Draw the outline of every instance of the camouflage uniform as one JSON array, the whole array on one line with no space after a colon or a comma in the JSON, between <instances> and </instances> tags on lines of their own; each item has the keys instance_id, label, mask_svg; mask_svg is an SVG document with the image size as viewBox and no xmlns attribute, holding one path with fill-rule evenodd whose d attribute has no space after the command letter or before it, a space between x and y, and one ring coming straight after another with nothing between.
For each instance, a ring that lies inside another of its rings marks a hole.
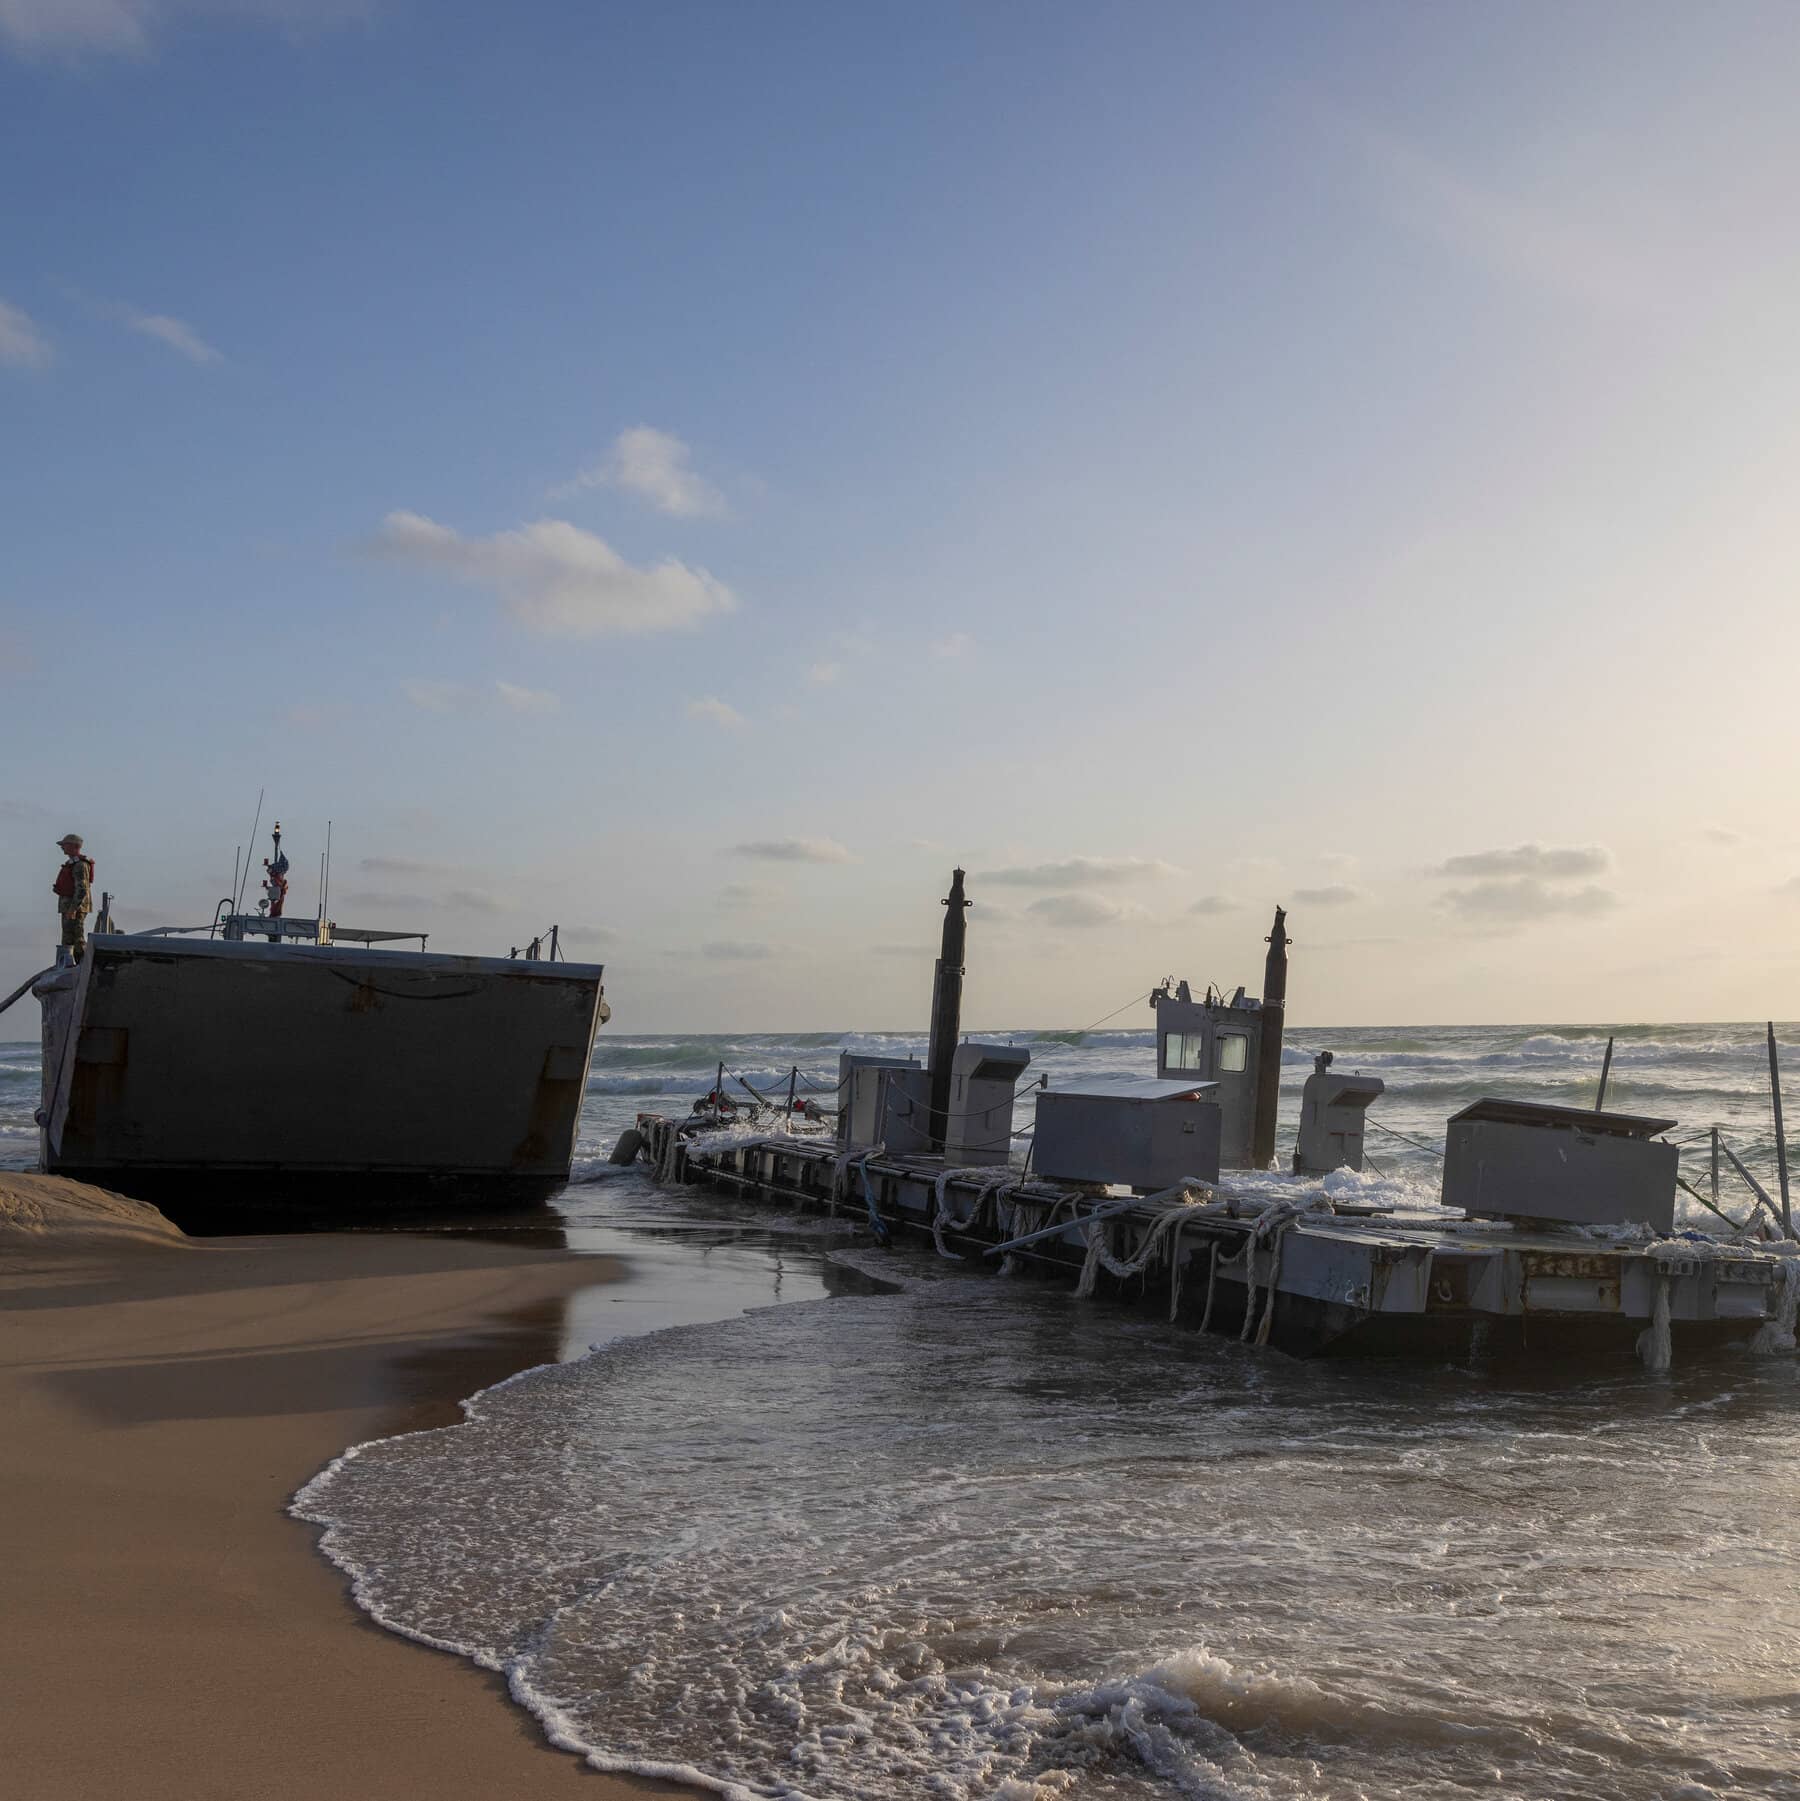
<instances>
[{"instance_id":1,"label":"camouflage uniform","mask_svg":"<svg viewBox=\"0 0 1800 1801\"><path fill-rule=\"evenodd\" d=\"M86 946L86 917L92 910L92 866L83 854L77 853L65 863L64 870L68 872L70 892L66 895L58 891L57 902L61 925L60 949L69 953L68 960L78 963L82 960ZM64 960L59 950L59 962Z\"/></svg>"}]
</instances>

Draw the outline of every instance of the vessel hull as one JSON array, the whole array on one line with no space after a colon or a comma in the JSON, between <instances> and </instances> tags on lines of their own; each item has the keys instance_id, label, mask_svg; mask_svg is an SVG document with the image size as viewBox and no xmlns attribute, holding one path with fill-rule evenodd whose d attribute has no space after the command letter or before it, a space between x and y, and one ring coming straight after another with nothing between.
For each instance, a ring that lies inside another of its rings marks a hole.
<instances>
[{"instance_id":1,"label":"vessel hull","mask_svg":"<svg viewBox=\"0 0 1800 1801\"><path fill-rule=\"evenodd\" d=\"M44 1094L40 1119L43 1168L151 1201L180 1222L263 1230L286 1214L356 1218L538 1203L567 1181L601 1000L600 967L307 946L120 938L95 938L81 967L44 984Z\"/></svg>"}]
</instances>

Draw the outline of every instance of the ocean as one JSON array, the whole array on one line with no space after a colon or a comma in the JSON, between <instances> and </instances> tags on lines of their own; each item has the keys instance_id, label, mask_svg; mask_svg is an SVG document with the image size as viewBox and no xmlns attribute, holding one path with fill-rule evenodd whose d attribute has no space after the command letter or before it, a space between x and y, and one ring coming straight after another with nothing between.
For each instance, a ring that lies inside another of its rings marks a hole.
<instances>
[{"instance_id":1,"label":"ocean","mask_svg":"<svg viewBox=\"0 0 1800 1801\"><path fill-rule=\"evenodd\" d=\"M884 1252L816 1218L781 1219L702 1193L663 1193L604 1154L638 1109L685 1110L722 1062L757 1089L835 1084L839 1048L923 1050L909 1035L654 1037L601 1034L583 1120L576 1182L556 1207L571 1246L623 1256L628 1277L570 1303L560 1361L473 1397L465 1425L358 1446L315 1479L296 1501L376 1619L499 1670L552 1737L608 1768L670 1774L740 1798L977 1798L1318 1797L1800 1797L1800 1374L1792 1357L1682 1359L1669 1371L1295 1362L907 1248ZM1591 1106L1608 1027L1291 1029L1286 1123L1315 1049L1385 1078L1371 1194L1431 1199L1444 1117L1488 1092ZM1772 1185L1772 1134L1760 1025L1621 1029L1609 1102L1681 1121L1684 1172L1704 1191L1709 1123ZM1148 1030L1010 1034L1033 1051L1032 1074L1143 1075L1153 1066ZM35 1052L0 1046L0 1158L27 1161Z\"/></svg>"}]
</instances>

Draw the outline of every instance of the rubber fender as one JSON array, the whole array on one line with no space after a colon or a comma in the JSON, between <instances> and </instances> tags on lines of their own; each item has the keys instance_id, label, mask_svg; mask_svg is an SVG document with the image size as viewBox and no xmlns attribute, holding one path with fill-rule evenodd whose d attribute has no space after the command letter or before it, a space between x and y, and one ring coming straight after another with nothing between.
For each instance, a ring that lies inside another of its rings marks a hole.
<instances>
[{"instance_id":1,"label":"rubber fender","mask_svg":"<svg viewBox=\"0 0 1800 1801\"><path fill-rule=\"evenodd\" d=\"M614 1165L627 1165L637 1161L647 1142L644 1134L636 1128L628 1128L619 1137L609 1156L609 1162Z\"/></svg>"}]
</instances>

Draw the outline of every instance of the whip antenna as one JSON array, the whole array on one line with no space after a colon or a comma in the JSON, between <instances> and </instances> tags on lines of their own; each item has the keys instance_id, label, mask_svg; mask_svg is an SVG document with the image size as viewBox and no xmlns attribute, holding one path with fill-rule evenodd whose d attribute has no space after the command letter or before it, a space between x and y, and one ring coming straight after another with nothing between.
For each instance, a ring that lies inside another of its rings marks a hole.
<instances>
[{"instance_id":1,"label":"whip antenna","mask_svg":"<svg viewBox=\"0 0 1800 1801\"><path fill-rule=\"evenodd\" d=\"M247 881L251 858L246 856L243 860L242 874L234 893L233 912L241 912L244 885ZM259 788L259 796L252 831L249 842L253 850L260 824L260 813L266 790Z\"/></svg>"}]
</instances>

